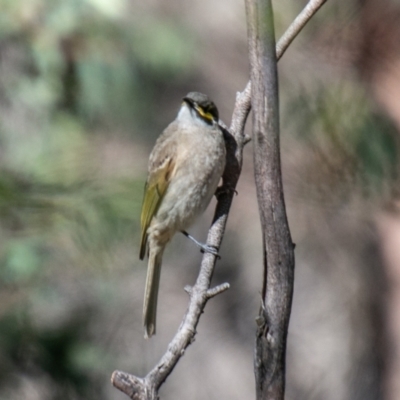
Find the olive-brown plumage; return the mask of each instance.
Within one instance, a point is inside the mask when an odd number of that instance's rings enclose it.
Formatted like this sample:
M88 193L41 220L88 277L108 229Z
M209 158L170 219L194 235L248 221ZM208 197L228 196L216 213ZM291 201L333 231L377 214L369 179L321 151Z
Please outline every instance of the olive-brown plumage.
M218 124L218 111L215 105L206 95L196 92L191 92L184 99L177 117L164 131L157 140L149 158L148 173L146 184L141 216L141 232L140 259L144 258L147 248L149 258L144 300L143 319L145 330L145 337L151 337L156 332L156 314L162 257L165 247L176 232L186 230L206 208L215 192L225 166L225 145L222 132Z

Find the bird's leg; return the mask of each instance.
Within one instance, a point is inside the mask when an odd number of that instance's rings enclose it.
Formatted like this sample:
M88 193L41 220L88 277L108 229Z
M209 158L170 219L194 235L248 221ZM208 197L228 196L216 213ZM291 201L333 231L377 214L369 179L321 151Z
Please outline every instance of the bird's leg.
M204 244L198 241L186 231L181 231L185 236L191 240L200 248L202 253L210 253L217 257L219 259L221 258L218 253L217 249L215 247Z
M238 194L237 190L227 185L223 184L222 186L217 187L216 192L215 190L215 195L217 199L222 195L224 194L228 194L232 192L236 194L236 195Z

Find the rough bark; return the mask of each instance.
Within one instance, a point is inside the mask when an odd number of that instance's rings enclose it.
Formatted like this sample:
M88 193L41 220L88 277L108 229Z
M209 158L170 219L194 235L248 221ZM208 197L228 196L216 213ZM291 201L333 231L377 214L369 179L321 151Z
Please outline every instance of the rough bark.
M247 0L246 4L252 93L251 100L253 115L253 141L254 171L262 232L264 269L263 277L262 302L257 322L256 342L254 366L255 370L257 399L283 399L285 386L285 365L286 343L292 300L294 280L294 247L291 239L285 207L282 182L279 139L279 106L277 64L272 5L270 0Z

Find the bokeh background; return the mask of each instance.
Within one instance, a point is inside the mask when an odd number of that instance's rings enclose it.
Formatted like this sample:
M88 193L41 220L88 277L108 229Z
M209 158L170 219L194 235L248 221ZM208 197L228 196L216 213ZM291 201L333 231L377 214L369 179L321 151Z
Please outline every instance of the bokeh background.
M217 102L222 119L229 124L236 92L243 89L248 79L245 13L243 0L196 1L178 0L0 0L0 400L126 399L110 384L110 375L116 368L143 376L161 356L182 318L188 298L182 287L195 281L201 256L193 244L178 234L165 254L159 304L158 335L145 342L140 316L147 263L138 261L139 217L148 156L158 134L175 116L183 96L192 89L207 93ZM400 223L399 206L400 94L400 2L393 0L330 0L306 27L279 63L283 177L290 224L296 248L296 283L287 354L287 400L400 399ZM230 281L231 289L208 303L195 341L161 390L162 399L254 399L253 351L256 316L260 300L262 272L260 231L252 172L251 143L245 150L244 167L228 223L214 282ZM276 32L279 38L306 1L284 0L275 3ZM189 231L203 241L213 214L214 200L206 215Z

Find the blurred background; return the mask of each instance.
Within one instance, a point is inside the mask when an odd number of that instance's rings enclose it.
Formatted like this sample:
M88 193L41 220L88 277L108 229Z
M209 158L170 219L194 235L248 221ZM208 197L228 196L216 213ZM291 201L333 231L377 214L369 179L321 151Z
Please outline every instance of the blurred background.
M144 341L141 319L143 293L147 263L138 261L140 209L149 153L159 133L175 116L183 96L192 89L205 92L215 100L223 120L229 124L236 93L244 88L248 78L245 12L243 0L196 1L172 0L0 0L0 400L125 399L110 383L110 375L115 368L143 376L161 356L182 319L188 299L182 287L195 281L201 256L196 247L181 235L177 235L165 253L159 304L158 333L153 339ZM290 224L296 248L296 283L287 354L287 400L400 399L400 239L399 166L400 132L400 3L395 0L330 0L311 21L279 62L283 177ZM261 240L253 178L250 142L245 151L244 167L234 202L215 275L215 283L230 282L232 289L210 301L199 325L196 339L161 390L161 399L254 399L253 348L262 277ZM275 22L278 39L306 2L285 0L275 3ZM189 232L204 241L213 214L214 199L205 216Z

